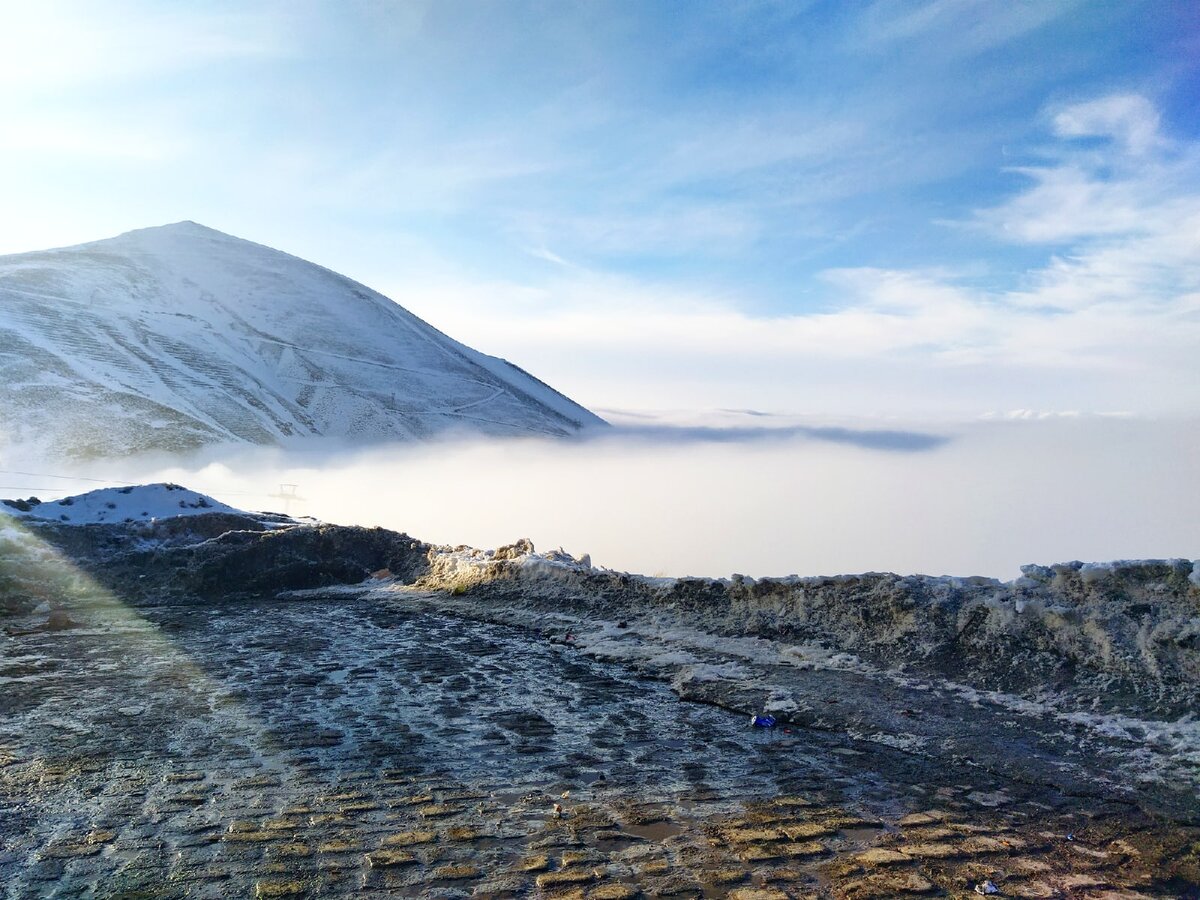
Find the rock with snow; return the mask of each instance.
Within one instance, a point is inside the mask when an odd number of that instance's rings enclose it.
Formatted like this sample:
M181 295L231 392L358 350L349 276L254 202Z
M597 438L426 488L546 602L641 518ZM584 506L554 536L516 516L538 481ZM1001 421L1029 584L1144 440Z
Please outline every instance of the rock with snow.
M185 221L73 247L0 257L0 440L36 444L68 457L96 457L152 450L185 450L223 441L274 445L295 438L321 436L368 440L421 439L457 430L492 435L568 435L605 424L599 418L511 363L478 352L446 336L384 296L316 264Z
M24 519L54 521L77 525L141 522L214 513L250 515L204 495L170 482L144 485L103 488L53 501L40 501L35 496L24 500L0 499L0 513Z

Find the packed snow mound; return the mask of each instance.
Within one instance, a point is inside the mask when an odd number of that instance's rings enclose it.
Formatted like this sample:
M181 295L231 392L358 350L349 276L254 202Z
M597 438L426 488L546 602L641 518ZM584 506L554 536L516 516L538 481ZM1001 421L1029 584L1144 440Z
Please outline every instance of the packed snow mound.
M15 443L31 443L73 457L111 456L150 450L184 450L229 441L271 445L306 436L416 440L455 430L493 435L569 435L605 422L517 367L456 342L380 294L316 264L186 221L73 247L0 257L0 434Z
M199 493L171 483L157 483L144 485L102 488L79 495L43 502L36 498L0 500L0 513L27 519L51 520L76 525L140 522L213 513L250 515Z

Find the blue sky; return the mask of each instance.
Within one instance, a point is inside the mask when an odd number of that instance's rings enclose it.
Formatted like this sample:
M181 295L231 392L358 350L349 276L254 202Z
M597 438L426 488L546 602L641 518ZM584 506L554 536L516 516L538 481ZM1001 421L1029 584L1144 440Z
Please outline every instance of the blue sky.
M73 243L187 218L306 257L370 284L463 341L514 360L592 407L634 409L742 407L825 416L964 416L1084 412L1195 413L1200 386L1200 10L1190 2L736 2L436 3L0 3L6 26L0 38L0 253Z

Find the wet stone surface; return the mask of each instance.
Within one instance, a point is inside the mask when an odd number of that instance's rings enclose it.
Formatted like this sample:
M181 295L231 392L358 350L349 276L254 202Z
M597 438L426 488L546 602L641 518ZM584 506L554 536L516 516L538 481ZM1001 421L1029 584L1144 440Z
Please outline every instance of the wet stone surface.
M131 610L115 603L70 611L82 628L5 636L0 664L0 880L6 897L557 896L616 900L638 896L700 896L755 900L789 897L973 896L986 880L1011 897L1188 897L1199 874L1200 830L1144 816L1132 807L1062 796L1043 786L992 777L961 761L932 761L830 732L748 728L743 716L679 700L668 687L513 629L405 607L402 602L333 600Z

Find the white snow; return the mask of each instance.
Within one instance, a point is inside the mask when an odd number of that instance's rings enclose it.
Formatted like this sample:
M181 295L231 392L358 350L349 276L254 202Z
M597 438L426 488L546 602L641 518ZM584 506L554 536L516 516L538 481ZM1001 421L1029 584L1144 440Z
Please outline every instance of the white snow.
M54 501L46 501L34 506L28 512L0 502L0 512L17 518L53 520L75 525L125 522L130 520L138 522L216 512L250 515L204 495L173 484L160 483L135 486L102 488L79 495Z
M185 221L74 247L0 257L0 434L15 442L39 439L75 455L103 455L149 449L182 449L225 440L272 445L305 436L418 439L453 430L498 435L567 435L604 422L509 362L489 357L452 340L385 297L349 279L301 259Z

